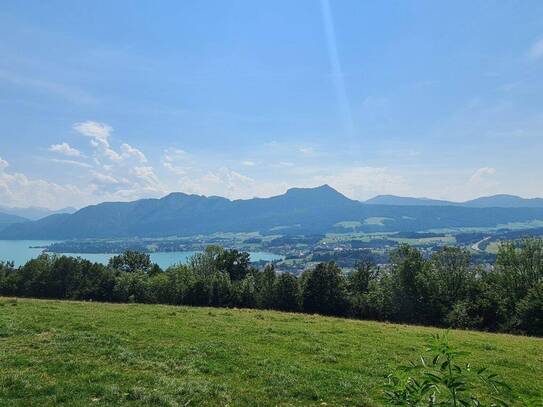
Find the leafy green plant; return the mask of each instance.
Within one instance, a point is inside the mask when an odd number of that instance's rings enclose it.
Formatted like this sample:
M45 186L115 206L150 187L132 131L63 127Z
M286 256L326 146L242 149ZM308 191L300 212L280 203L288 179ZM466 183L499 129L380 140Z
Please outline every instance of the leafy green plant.
M475 369L468 363L461 365L458 359L469 355L469 353L457 350L448 342L448 334L440 335L436 333L433 337L426 350L429 356L422 355L419 362L411 362L407 365L399 368L397 373L388 375L388 381L385 385L385 398L388 403L394 405L417 406L481 406L486 405L481 399L482 395L491 400L489 406L508 406L511 392L510 387L498 378L497 374L489 372L486 368ZM485 393L480 394L479 389L486 389ZM478 381L480 386L475 385Z

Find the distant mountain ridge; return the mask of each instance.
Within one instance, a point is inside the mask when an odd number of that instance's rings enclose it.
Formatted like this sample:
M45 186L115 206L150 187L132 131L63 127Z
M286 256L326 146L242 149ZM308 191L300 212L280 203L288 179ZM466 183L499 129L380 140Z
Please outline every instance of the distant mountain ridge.
M7 214L14 215L25 218L29 220L36 220L55 214L63 213L67 213L71 214L77 211L77 209L72 207L68 207L57 210L51 210L46 208L38 207L14 207L0 206L0 212Z
M0 232L0 239L59 239L137 237L183 236L224 232L251 232L291 234L321 233L342 231L341 221L355 221L360 224L359 231L416 231L437 228L464 227L469 226L490 227L511 222L529 222L535 220L543 220L543 208L502 208L496 207L484 208L453 205L411 205L369 204L349 199L329 186L324 185L316 188L291 188L284 194L267 198L257 198L242 200L232 200L215 196L209 197L179 193L172 193L160 199L143 199L131 202L108 202L86 207L72 214L57 214L35 221L9 225ZM380 222L371 222L378 217Z
M0 212L0 230L4 229L9 226L17 223L28 222L29 220L25 218L18 216L10 214L8 214Z
M489 208L493 207L502 208L543 208L543 198L523 198L515 195L499 194L491 196L482 197L462 202L457 202L424 198L405 197L392 195L379 195L364 202L364 203L374 205L420 206L459 206L477 208Z
M391 195L379 195L363 202L366 204L375 205L383 205L406 206L444 206L459 205L448 201L431 199L427 198L422 198L406 197Z

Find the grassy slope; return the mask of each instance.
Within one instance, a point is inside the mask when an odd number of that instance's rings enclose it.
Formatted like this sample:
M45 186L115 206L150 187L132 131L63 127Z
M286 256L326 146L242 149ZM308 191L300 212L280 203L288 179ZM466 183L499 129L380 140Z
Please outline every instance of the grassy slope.
M325 405L378 405L384 376L396 365L417 357L428 335L436 329L253 310L238 310L141 305L126 305L30 300L12 301L0 298L0 405L16 406L125 404L130 405ZM542 401L543 394L543 340L539 339L469 332L453 331L451 341L471 353L470 362L476 366L486 365L507 379L519 395Z

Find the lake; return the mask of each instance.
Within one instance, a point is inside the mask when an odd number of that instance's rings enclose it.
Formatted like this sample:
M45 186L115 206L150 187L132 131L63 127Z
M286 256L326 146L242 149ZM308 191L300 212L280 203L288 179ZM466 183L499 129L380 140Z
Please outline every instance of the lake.
M34 247L42 247L55 242L50 241L32 240L0 240L0 261L13 261L17 267L24 264L29 260L36 257L42 253L43 249ZM195 251L184 251L180 252L158 252L150 254L151 260L164 269L174 264L186 262L188 258L196 253ZM106 253L66 253L67 256L81 257L90 261L106 264L114 254ZM263 252L250 252L251 261L270 261L282 259L282 256L271 253Z

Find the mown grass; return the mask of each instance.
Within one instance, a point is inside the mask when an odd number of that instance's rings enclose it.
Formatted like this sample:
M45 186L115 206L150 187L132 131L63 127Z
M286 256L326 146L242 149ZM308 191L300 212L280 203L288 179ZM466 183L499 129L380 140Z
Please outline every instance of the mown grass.
M268 406L277 405L382 405L382 388L386 375L398 365L417 357L423 349L428 336L438 329L265 311L142 305L107 304L0 298L0 406L36 406L59 405L91 406L112 405L185 406L194 405ZM517 396L536 402L543 402L543 339L458 331L452 331L449 338L453 344L472 353L468 360L475 366L488 366L511 384Z

